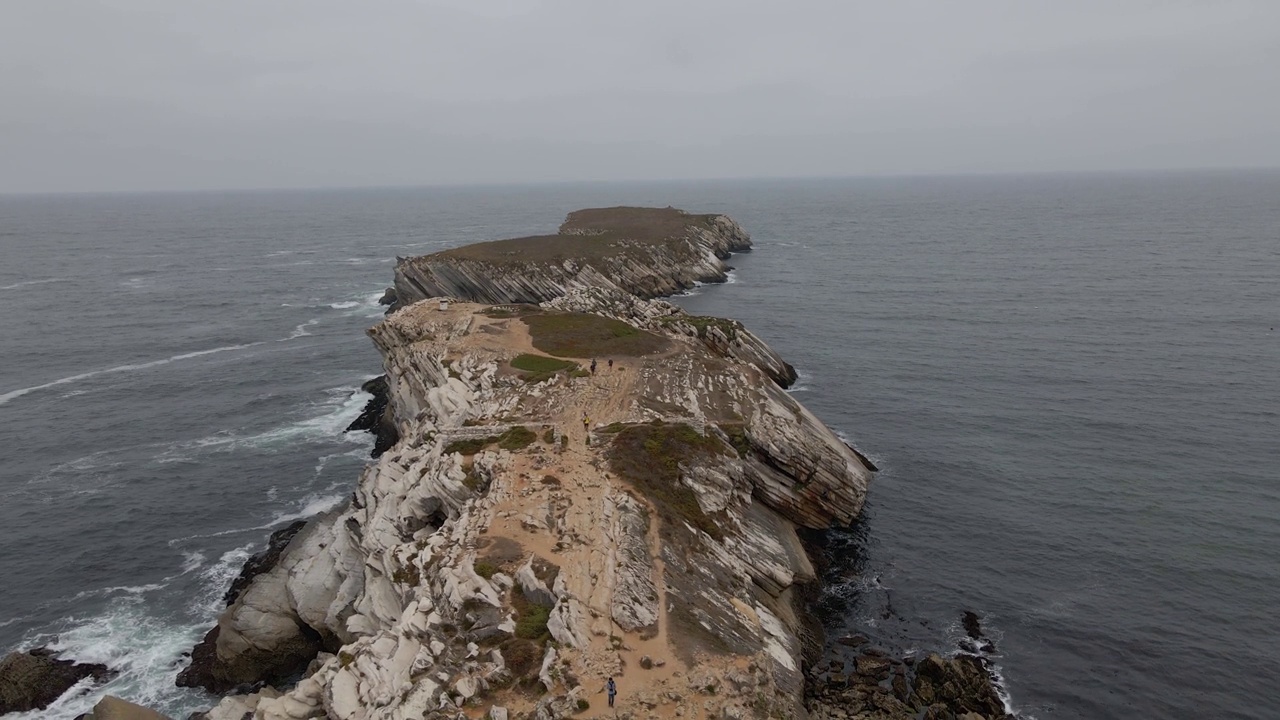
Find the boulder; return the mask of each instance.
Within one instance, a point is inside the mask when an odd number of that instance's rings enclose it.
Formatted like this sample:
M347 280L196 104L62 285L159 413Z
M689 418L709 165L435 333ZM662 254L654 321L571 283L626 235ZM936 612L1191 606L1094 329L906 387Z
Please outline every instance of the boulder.
M87 716L88 720L170 720L168 717L150 709L134 704L113 696L106 696L95 705L91 713Z
M37 648L24 652L13 652L0 661L0 714L38 709L43 710L69 689L86 678L92 678L97 682L104 682L114 677L115 672L100 664L79 664L72 661L59 659L55 653L43 648Z

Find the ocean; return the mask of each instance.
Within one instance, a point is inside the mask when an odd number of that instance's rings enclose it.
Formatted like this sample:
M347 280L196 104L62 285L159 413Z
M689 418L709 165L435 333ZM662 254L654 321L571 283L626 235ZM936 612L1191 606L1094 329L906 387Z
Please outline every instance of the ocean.
M1280 598L1280 333L1280 173L1192 173L596 184L475 188L0 197L0 579L0 650L47 644L78 660L108 663L122 672L109 686L67 695L43 716L72 718L107 691L180 717L213 704L210 696L172 686L183 655L215 620L227 583L275 527L338 505L351 492L372 444L369 435L342 433L367 400L358 385L380 372L379 358L362 330L378 320L395 259L487 239L551 231L568 211L587 206L643 204L728 213L753 234L756 251L734 257L731 283L697 288L677 301L692 312L739 318L800 370L795 396L880 466L862 521L831 538L836 560L822 606L831 636L859 633L898 651L956 650L965 609L980 614L1013 708L1034 718L1275 718L1280 702L1276 601Z

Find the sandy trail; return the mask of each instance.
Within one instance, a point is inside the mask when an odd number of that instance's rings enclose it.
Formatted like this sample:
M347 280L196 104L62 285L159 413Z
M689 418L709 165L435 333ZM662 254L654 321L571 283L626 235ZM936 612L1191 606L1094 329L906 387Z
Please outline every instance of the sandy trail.
M611 369L606 358L598 358L595 374L570 380L570 394L562 406L535 415L540 424L549 424L569 439L562 451L539 442L534 453L517 453L496 489L501 495L486 535L492 542L502 537L520 544L526 559L532 553L570 570L565 575L567 590L585 604L591 617L589 646L581 650L562 648L561 653L584 688L591 707L578 714L583 717L610 717L629 711L637 718L675 718L679 706L684 719L704 717L699 703L691 697L683 678L690 670L675 654L668 634L667 601L657 512L650 507L649 549L654 562L653 578L658 594L658 633L645 639L637 632L625 632L612 619L611 563L617 563L612 531L607 533L606 498L627 489L626 484L606 471L601 436L591 430L631 419L635 393L645 358L615 358ZM546 354L534 348L526 326L517 319L493 319L477 313L465 344L510 354L526 353ZM494 701L517 713L531 709L538 698L517 690L499 692ZM615 709L608 708L603 684L612 675L619 688ZM568 358L588 370L592 358ZM641 659L647 656L655 663L650 669L641 669ZM542 481L547 474L556 477L558 485ZM584 427L583 416L589 418L590 428ZM631 493L647 505L642 494ZM671 695L689 700L674 702Z

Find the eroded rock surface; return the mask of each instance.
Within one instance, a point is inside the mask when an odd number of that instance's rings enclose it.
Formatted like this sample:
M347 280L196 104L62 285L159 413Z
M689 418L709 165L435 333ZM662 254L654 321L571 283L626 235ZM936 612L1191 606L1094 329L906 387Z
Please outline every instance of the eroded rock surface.
M620 685L619 710L637 717L805 717L799 585L816 579L796 529L846 523L860 512L870 472L850 449L778 386L776 356L745 330L717 328L714 340L673 306L604 290L577 290L540 308L421 302L396 311L368 332L384 357L388 401L400 440L366 469L349 505L311 522L289 544L274 568L257 576L219 622L215 671L229 682L254 682L244 667L262 667L265 649L297 666L308 652L317 658L299 683L279 694L225 699L227 713L252 711L255 718L453 718L493 711L519 718L589 717L604 707L603 680L612 675ZM627 352L610 353L611 339L569 368L531 373L511 364L519 355L546 357L527 317L537 313L556 321L588 311L626 323ZM585 369L593 356L600 364L594 375Z

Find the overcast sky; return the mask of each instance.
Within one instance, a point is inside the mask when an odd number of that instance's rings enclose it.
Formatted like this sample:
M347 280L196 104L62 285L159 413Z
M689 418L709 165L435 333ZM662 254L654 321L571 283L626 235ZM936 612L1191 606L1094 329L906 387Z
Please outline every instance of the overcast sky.
M1280 0L829 0L208 0L2 0L0 11L0 192L451 184L580 180L803 176L1280 166Z

